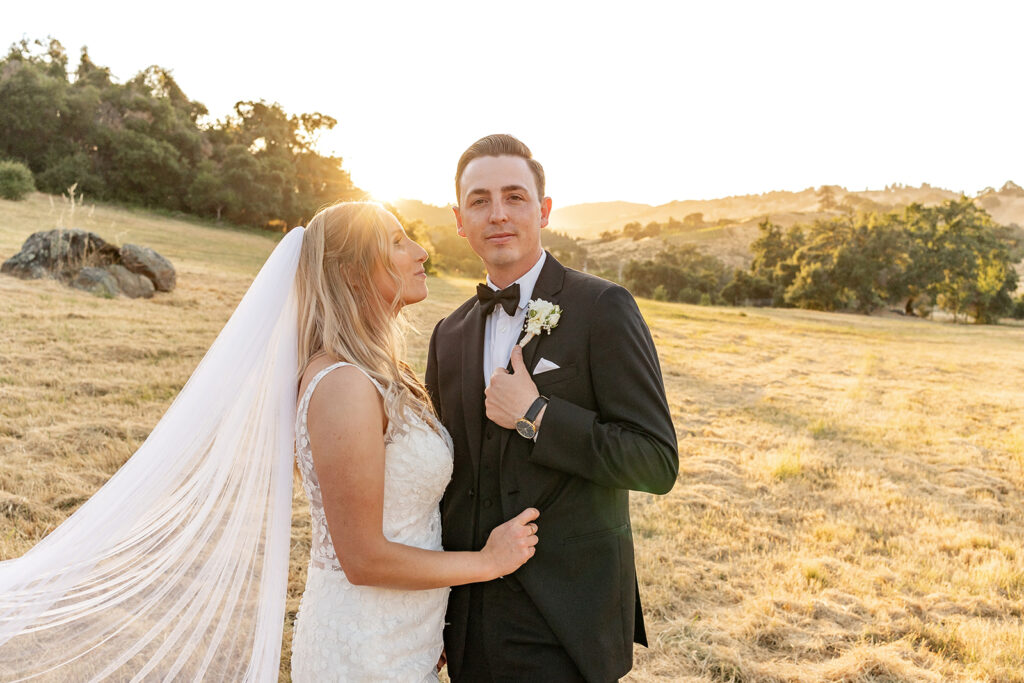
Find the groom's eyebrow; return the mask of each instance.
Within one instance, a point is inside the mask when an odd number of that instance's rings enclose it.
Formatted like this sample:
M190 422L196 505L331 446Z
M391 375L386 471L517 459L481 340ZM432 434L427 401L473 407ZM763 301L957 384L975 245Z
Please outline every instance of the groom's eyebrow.
M520 185L508 185L501 188L501 193L518 192L529 194L528 188ZM474 188L467 193L467 197L482 196L490 196L490 191L484 188Z

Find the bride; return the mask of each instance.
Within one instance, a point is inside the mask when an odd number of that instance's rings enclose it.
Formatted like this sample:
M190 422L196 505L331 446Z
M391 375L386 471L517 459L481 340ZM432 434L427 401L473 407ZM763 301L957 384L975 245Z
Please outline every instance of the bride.
M402 359L401 308L425 298L424 253L390 213L373 203L344 203L327 208L283 238L189 381L142 446L108 482L60 526L20 558L0 563L0 677L4 680L277 680L288 566L293 456L310 502L313 534L309 571L293 636L292 675L295 681L435 681L448 586L488 580L510 573L533 556L537 511L530 508L494 530L480 552L443 552L437 504L452 473L451 441L436 419L422 384Z

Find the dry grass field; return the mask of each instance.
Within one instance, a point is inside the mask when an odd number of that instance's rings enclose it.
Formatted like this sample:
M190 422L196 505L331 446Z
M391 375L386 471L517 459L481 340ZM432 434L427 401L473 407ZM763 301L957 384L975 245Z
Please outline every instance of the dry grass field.
M665 496L634 495L633 510L639 573L652 642L649 651L639 647L632 681L1024 681L1024 328L957 326L944 323L791 311L700 307L644 301L640 304L656 338L680 442L681 474L675 489ZM0 275L0 560L19 555L63 520L132 454L188 377L274 244L271 237L101 206L77 213L73 224L115 241L150 245L176 263L179 288L152 300L102 299L46 281L26 282ZM23 203L0 201L0 261L12 255L31 232L55 227L62 205L38 193ZM410 338L410 356L421 371L431 324L472 291L470 281L433 278L431 299L409 311L423 334ZM296 486L289 611L293 615L304 580L309 534L306 501Z

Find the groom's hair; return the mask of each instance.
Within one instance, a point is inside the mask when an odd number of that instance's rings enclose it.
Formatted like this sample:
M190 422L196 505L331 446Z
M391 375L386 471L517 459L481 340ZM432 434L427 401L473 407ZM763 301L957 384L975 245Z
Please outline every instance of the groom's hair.
M462 177L464 171L468 164L475 159L482 157L495 156L516 156L524 159L534 176L536 182L538 195L537 200L541 201L545 195L545 177L543 167L537 160L533 159L530 149L518 139L508 134L493 134L480 139L467 148L458 161L455 179L457 195L457 202L461 201Z

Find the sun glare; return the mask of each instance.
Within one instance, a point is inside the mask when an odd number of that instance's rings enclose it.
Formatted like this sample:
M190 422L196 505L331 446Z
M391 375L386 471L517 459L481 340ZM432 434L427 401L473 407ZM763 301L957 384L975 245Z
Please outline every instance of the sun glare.
M407 198L411 195L407 190L403 190L401 182L397 182L397 178L391 177L386 173L379 173L371 172L375 169L362 169L363 172L352 172L352 179L356 186L368 193L373 200L383 203L393 203L400 199Z
M384 204L393 204L399 200L404 198L399 193L388 191L387 192L371 191L369 194L371 200Z

